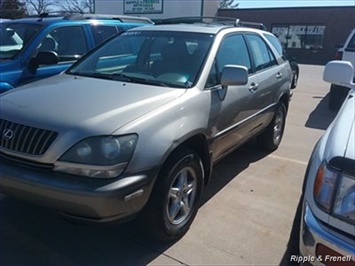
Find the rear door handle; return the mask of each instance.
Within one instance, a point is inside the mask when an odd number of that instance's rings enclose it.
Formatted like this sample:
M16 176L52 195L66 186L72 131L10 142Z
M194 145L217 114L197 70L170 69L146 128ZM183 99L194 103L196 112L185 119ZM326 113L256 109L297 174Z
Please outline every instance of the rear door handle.
M277 73L276 77L277 79L281 79L282 77L282 73L278 72L280 73Z
M259 88L259 84L252 82L249 88L249 91L253 93Z

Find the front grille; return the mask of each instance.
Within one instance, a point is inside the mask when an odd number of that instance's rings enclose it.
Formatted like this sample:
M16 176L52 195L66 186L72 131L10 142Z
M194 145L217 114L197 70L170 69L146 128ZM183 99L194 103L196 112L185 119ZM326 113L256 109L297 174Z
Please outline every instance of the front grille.
M15 156L8 155L0 151L0 163L3 162L7 161L5 162L12 164L20 164L21 167L25 167L29 169L44 170L51 170L53 169L53 165L52 164L48 164L40 163L23 159L18 157L13 157Z
M0 119L0 147L9 150L21 153L32 155L41 155L45 153L49 147L54 141L58 134L55 132L47 130L15 123L2 119Z

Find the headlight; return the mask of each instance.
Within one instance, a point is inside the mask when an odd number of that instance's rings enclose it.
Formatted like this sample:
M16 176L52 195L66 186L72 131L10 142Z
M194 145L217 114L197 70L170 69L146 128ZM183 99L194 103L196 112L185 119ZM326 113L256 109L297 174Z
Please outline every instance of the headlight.
M334 202L334 214L345 218L353 222L355 222L355 206L354 208L355 202L355 181L353 178L343 175L340 182L337 193L336 194Z
M355 181L354 177L349 176L332 168L328 167L326 163L323 163L318 170L314 185L314 197L319 206L327 212L340 218L341 219L355 223Z
M110 136L94 137L82 140L71 148L61 157L57 163L56 162L53 170L72 174L100 178L110 178L115 177L122 173L133 154L137 142L138 136L134 134L121 136Z

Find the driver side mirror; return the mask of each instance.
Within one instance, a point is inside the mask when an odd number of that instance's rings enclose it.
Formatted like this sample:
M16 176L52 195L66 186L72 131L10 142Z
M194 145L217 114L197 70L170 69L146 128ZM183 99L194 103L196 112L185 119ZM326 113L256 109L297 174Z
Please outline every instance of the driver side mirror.
M330 83L337 85L344 86L354 89L354 85L353 81L354 77L354 69L351 63L346 61L339 61L335 60L327 63L324 70L323 75L323 80Z
M246 85L248 82L248 70L245 66L235 65L225 65L223 68L221 76L221 82L222 86L227 86L232 85L236 86L241 85Z
M35 68L36 68L40 65L53 65L58 64L59 60L57 53L53 51L41 51L39 52L38 52L37 56L31 60L31 66Z

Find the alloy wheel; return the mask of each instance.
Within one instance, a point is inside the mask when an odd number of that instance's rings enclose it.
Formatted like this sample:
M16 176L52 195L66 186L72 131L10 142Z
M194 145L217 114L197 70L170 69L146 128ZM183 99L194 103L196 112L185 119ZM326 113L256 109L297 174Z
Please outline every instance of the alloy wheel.
M179 171L175 176L173 180L172 184L169 190L167 203L166 210L168 219L171 224L176 225L180 224L185 221L191 212L195 202L197 189L196 190L197 182L197 175L192 167L186 166Z

